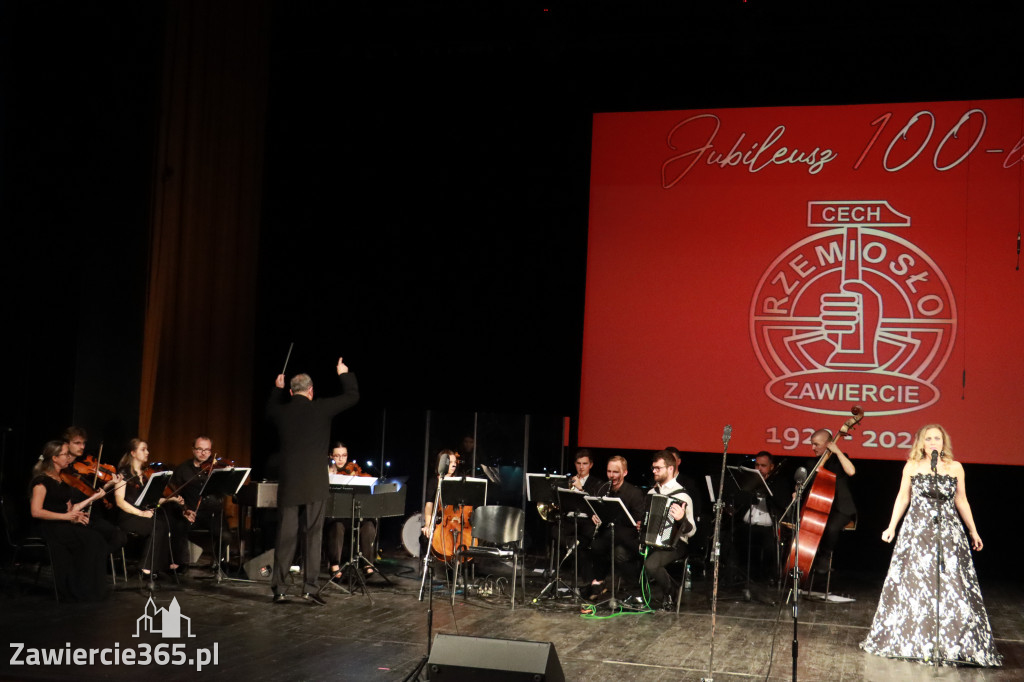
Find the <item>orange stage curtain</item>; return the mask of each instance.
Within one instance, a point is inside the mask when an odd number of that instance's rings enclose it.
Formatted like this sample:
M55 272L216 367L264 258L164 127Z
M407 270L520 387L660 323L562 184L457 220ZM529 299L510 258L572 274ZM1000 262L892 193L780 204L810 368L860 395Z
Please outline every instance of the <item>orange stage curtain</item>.
M250 463L254 336L254 316L268 74L269 0L168 1L162 91L154 177L150 263L143 343L139 435L150 443L151 460L174 464L189 459L192 438L200 434L212 437L216 453L241 465Z

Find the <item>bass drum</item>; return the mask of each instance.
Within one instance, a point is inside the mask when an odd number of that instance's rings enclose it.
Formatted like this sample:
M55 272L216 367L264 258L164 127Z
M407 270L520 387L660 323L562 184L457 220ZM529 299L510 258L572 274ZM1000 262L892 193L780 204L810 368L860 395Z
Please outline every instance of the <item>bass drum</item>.
M402 539L403 545L408 553L413 557L418 558L421 556L420 552L421 548L422 528L424 524L424 517L422 513L416 513L407 519L403 525L402 534Z

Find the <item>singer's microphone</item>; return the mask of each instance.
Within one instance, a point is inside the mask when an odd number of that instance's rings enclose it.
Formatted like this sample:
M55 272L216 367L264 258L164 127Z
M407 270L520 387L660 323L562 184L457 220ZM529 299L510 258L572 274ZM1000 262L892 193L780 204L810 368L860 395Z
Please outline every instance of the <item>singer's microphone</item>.
M448 453L442 453L439 459L438 468L437 472L439 476L444 476L448 472L450 461Z
M723 444L727 446L731 439L732 429L732 425L725 425L723 432Z
M794 480L797 485L801 485L807 479L808 473L807 469L804 467L799 467L794 474Z
M933 473L937 473L937 463L939 455L938 450L933 450L931 454L931 469Z

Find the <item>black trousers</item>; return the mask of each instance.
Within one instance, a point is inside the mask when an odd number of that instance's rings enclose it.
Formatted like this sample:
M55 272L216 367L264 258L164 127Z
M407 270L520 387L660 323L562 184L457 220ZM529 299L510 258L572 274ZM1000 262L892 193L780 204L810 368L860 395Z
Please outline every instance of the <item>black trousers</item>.
M676 547L671 549L649 548L644 564L644 571L650 583L651 591L651 604L658 604L671 594L671 587L672 581L667 569L669 565L686 557L689 545L685 542L679 542Z
M329 519L326 525L326 552L330 566L340 565L345 562L344 548L348 543L348 527L349 519ZM373 549L374 541L376 537L376 524L374 520L364 519L360 525L359 532L359 550L365 559L372 562L375 558Z
M271 588L275 594L283 592L284 587L288 582L290 569L297 547L297 537L300 526L300 510L304 511L304 521L302 527L305 534L305 542L303 566L303 593L317 592L317 583L319 575L322 544L322 532L325 516L326 502L322 500L301 505L291 505L279 507L279 520L275 550L274 567Z
M125 532L145 538L146 540L140 560L140 567L147 571L167 569L169 562L169 534L166 516L159 510L150 518L121 513L119 520L120 528Z
M614 557L616 572L616 577L621 577L628 584L634 584L638 581L639 563L639 534L635 527L620 524L615 526L614 537L611 530L607 527L599 528L588 554L593 566L592 575L600 579L610 578L610 565L611 549L614 542Z

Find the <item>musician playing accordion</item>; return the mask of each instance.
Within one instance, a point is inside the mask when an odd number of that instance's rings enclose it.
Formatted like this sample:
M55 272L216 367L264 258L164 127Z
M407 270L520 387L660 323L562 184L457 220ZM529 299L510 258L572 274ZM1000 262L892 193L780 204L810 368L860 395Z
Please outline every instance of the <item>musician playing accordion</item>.
M651 584L651 595L649 604L654 607L660 606L668 611L672 606L671 579L666 569L668 565L685 557L688 550L688 541L696 532L692 500L685 488L677 482L678 461L673 452L662 450L652 456L652 470L655 484L648 492L648 526L644 541L648 545L643 572Z

